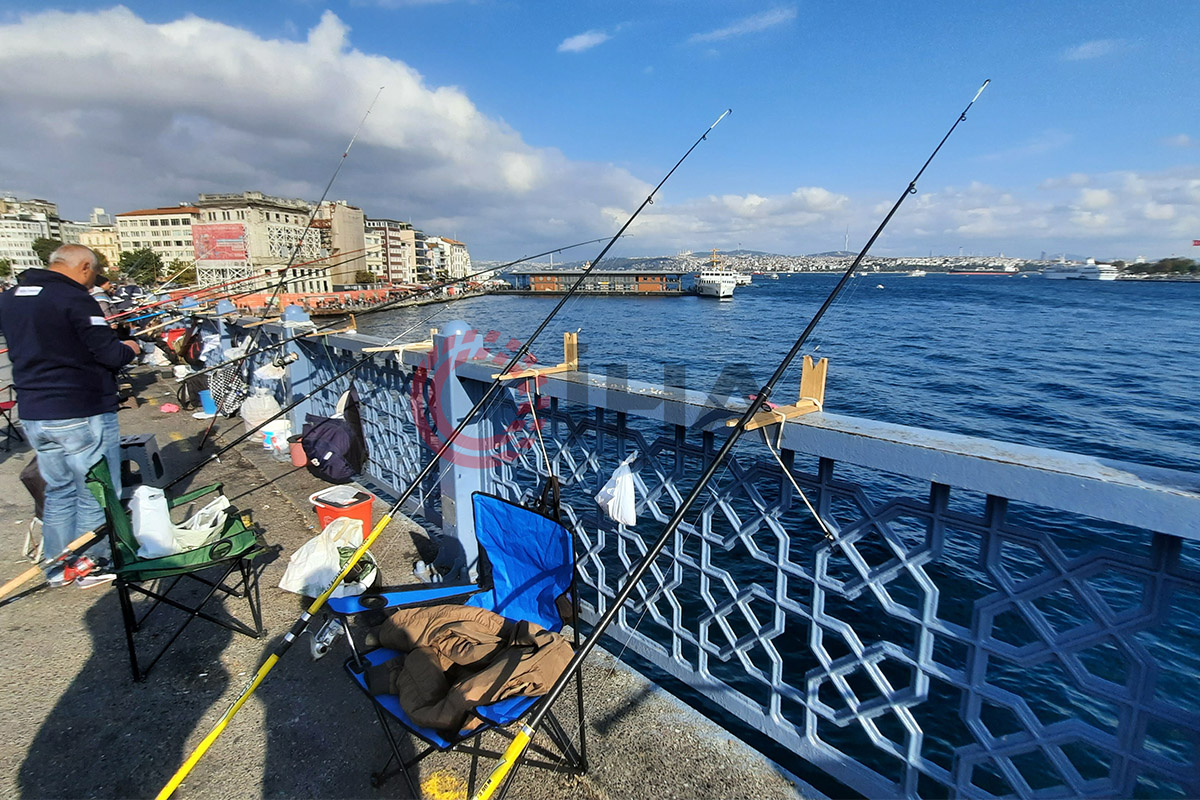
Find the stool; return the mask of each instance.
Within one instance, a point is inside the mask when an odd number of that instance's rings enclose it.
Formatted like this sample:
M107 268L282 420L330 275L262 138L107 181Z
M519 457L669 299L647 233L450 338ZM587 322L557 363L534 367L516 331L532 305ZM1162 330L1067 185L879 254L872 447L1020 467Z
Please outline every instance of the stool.
M164 477L165 472L154 434L123 435L120 440L123 487L131 487L142 483L157 487ZM138 467L136 472L131 468L135 465Z

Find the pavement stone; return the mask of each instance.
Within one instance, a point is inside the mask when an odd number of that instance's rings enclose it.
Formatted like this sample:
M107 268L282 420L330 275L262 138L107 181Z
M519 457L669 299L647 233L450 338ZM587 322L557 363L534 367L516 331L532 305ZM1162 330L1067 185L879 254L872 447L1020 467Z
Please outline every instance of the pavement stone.
M175 490L220 481L236 507L250 509L274 549L263 561L261 588L266 635L258 641L195 622L142 683L131 682L117 598L111 587L42 589L0 608L0 669L10 688L0 698L0 796L26 798L120 798L153 796L209 731L303 608L300 598L276 588L290 554L316 533L316 516L306 498L323 485L305 471L272 461L259 446L244 442ZM285 655L175 794L181 798L282 798L403 797L408 792L400 776L374 790L368 776L387 759L388 749L370 705L343 672L344 642L320 661L310 658L307 634ZM525 767L520 771L508 797L539 798L796 798L802 795L793 777L599 648L584 669L589 772L579 777ZM209 422L159 410L163 402L174 402L175 382L141 367L133 379L142 405L119 413L123 433L154 433L170 478L198 462L197 444ZM17 476L31 454L25 445L0 453L0 583L29 567L19 552L34 509ZM431 555L432 543L420 524L399 516L373 550L388 584L412 583L411 562ZM458 754L434 754L416 768L424 796L441 800L466 797L470 781L486 776L494 764ZM240 419L217 419L216 443L222 447L244 430ZM486 743L501 750L506 742L493 732ZM387 510L382 501L375 501L376 520ZM161 637L153 623L146 633Z

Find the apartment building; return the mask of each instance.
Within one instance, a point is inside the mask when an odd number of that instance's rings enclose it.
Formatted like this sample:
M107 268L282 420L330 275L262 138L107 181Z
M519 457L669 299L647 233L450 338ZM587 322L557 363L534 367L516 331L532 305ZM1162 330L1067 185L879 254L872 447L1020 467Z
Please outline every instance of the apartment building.
M194 205L181 204L176 206L141 209L115 214L118 243L121 252L133 252L146 249L153 251L160 259L165 268L176 262L191 263L194 259L193 225L199 220L200 212Z
M329 255L321 229L308 227L314 206L305 200L274 197L255 191L241 193L200 194L196 205L200 218L193 228L197 279L201 285L213 285L256 275L262 280L245 282L245 289L272 287L279 280L278 272L290 263L305 264L290 270L285 290L293 292L328 292L331 288L327 264L313 263Z
M414 284L418 282L417 257L417 249L418 235L422 236L410 223L387 219L366 219L365 224L367 232L379 238L381 264L376 274L382 275L387 282L397 284Z
M328 256L328 276L332 287L356 285L356 273L368 270L365 237L365 218L362 210L343 201L325 201L318 209L313 224L319 230L321 247Z
M59 218L57 204L39 199L21 199L11 196L2 196L0 200L0 258L9 261L14 278L28 268L41 268L45 266L32 247L34 241L39 238L55 239L66 242L79 243L79 225Z
M93 208L88 223L79 234L79 243L88 247L105 258L113 268L118 264L120 255L119 235L112 215L106 213L104 208ZM191 261L190 255L187 260Z

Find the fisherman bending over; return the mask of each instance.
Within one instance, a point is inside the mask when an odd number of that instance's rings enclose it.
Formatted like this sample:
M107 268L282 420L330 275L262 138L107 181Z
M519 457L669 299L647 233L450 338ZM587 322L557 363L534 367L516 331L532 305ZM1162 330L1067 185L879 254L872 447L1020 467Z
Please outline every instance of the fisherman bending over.
M121 341L107 322L97 302L88 294L98 273L96 254L87 247L66 243L51 254L48 269L29 269L21 275L21 284L0 295L0 327L7 340L20 413L27 438L37 452L39 470L46 484L43 524L43 554L54 560L74 538L103 525L105 515L85 485L86 472L103 456L107 458L118 496L121 490L120 449L116 371L132 361L138 348L133 341ZM93 549L98 567L76 580L79 585L88 586L112 580L113 574L105 570L110 547L104 540ZM49 583L53 586L63 585L65 563L48 560L43 565Z

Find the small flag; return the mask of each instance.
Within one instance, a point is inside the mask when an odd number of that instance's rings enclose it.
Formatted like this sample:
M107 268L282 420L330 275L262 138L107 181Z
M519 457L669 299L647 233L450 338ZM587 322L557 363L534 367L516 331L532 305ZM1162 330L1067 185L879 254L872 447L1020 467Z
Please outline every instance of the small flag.
M1192 246L1196 247L1200 247L1200 239L1194 239L1192 245Z

